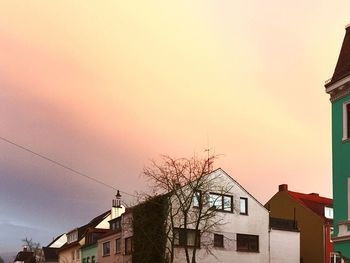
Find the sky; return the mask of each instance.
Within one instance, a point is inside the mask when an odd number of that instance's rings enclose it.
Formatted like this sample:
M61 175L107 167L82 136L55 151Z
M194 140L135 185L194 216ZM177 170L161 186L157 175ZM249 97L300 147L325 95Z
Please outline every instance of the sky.
M279 184L286 183L291 190L307 193L316 192L331 198L331 123L329 96L325 93L324 82L332 76L345 32L345 27L349 22L350 1L258 1L206 1L21 1L0 1L0 136L46 156L128 193L148 191L146 180L142 175L142 168L162 154L178 157L205 156L205 149L210 148L212 153L221 155L214 166L222 168L235 179L263 204L276 193ZM94 217L110 208L114 191L0 140L0 252L17 251L21 249L21 239L28 236L45 246L56 236L86 223ZM124 193L123 200L130 205L136 201Z

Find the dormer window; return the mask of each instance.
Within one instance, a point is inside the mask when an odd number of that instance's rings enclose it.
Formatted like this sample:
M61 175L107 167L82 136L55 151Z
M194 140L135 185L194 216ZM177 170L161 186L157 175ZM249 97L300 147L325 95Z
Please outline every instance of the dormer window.
M343 141L350 139L350 101L349 101L343 104L343 137Z
M328 219L333 219L333 208L329 207L325 207L324 212L325 217Z
M72 232L67 235L67 243L69 244L74 242L78 240L78 233L76 230Z
M111 221L110 222L110 229L118 231L122 230L121 229L121 217L117 217L119 218L114 219Z

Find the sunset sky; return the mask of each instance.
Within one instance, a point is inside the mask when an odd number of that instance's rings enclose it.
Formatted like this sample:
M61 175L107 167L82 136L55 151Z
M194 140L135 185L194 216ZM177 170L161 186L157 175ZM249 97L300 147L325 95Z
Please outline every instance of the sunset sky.
M223 168L263 204L276 192L279 184L287 183L292 190L308 193L315 192L331 198L331 162L330 101L324 90L324 82L332 76L345 32L344 28L350 21L350 1L236 1L230 0L202 1L14 1L0 1L0 136L8 139L129 193L147 191L145 180L141 175L143 166L165 153L175 157L206 156L204 150L209 147L213 153L221 155L215 166ZM79 176L0 140L0 252L21 250L21 239L28 236L45 245L55 236L81 225L110 208L114 191ZM124 201L132 205L134 199L124 194Z

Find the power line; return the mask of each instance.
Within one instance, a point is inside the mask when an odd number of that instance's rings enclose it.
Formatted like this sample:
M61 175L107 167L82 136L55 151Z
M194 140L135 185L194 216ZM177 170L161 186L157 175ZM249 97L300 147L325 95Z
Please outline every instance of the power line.
M36 152L26 147L12 141L0 136L0 139L7 143L12 145L23 150L43 159L63 168L90 180L100 184L104 186L117 191L118 190L122 193L136 198L138 197L134 195L118 189L117 188L102 181L86 174L79 171L59 162L52 159L42 154Z

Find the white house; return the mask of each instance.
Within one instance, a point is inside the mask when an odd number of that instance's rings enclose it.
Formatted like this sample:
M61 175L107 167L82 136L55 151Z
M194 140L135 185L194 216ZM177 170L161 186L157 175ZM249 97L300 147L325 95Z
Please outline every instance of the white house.
M215 186L209 195L209 204L213 205L217 211L216 216L222 218L220 225L214 228L212 233L207 233L200 242L208 243L211 239L211 253L208 253L206 249L202 249L200 244L198 244L197 258L197 262L209 263L214 262L267 263L269 262L269 211L249 193L236 181L222 169L217 169L207 176L213 177ZM178 246L175 251L175 262L186 262L184 250L181 246L184 241L179 240ZM193 209L196 210L196 202L193 202ZM223 185L226 190L222 193ZM192 242L187 239L187 243ZM192 237L187 235L188 239Z

